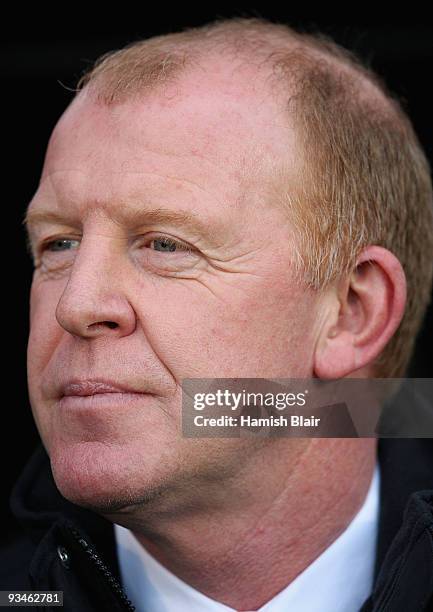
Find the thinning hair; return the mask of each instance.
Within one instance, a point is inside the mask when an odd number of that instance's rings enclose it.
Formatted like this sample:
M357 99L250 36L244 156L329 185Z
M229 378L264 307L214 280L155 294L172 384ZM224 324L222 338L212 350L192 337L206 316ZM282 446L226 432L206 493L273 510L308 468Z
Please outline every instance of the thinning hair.
M254 65L282 92L288 121L300 142L299 180L296 187L288 180L283 164L275 172L275 200L286 208L297 231L297 272L307 285L317 290L323 289L335 280L354 271L359 253L368 245L381 245L394 253L401 263L407 279L407 304L401 324L372 367L376 377L399 377L405 374L431 295L433 271L433 200L430 167L402 101L390 91L384 81L352 51L342 47L322 32L304 32L283 24L256 17L215 20L202 26L134 42L121 49L105 53L78 79L77 92L87 87L105 106L119 104L176 81L187 73L200 75L196 69L212 57L225 58L233 64L238 60Z

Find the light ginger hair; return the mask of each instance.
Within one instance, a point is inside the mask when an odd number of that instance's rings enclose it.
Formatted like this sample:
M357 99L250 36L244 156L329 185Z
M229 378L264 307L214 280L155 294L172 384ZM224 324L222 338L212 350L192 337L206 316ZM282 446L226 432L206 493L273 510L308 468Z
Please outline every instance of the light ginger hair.
M299 175L301 179L295 188L285 180L284 164L275 170L275 199L286 208L297 231L297 271L307 285L319 291L356 268L356 260L363 248L369 245L380 245L390 250L400 261L407 279L407 304L401 324L381 354L372 365L375 377L401 377L405 375L431 294L433 271L433 200L430 167L413 127L399 99L391 93L381 78L351 51L340 46L325 34L296 31L287 25L258 18L243 18L221 19L198 27L134 42L121 49L104 54L79 79L76 92L86 88L95 93L99 102L109 106L122 103L180 78L188 71L192 72L208 58L225 58L233 64L238 60L254 65L267 75L267 83L282 92L289 125L294 129L301 146Z

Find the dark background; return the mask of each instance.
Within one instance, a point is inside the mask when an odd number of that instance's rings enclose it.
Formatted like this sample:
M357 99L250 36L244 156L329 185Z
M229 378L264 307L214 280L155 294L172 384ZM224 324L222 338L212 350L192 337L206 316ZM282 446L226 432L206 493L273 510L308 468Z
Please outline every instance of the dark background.
M433 70L433 28L421 17L418 22L383 23L361 18L351 19L301 15L292 10L279 12L253 9L208 12L196 10L193 15L183 12L177 15L172 10L169 17L144 12L140 16L128 10L128 15L104 15L97 25L91 25L85 13L78 17L50 15L46 22L41 14L34 19L27 13L25 21L19 18L3 21L0 48L0 70L2 90L3 171L4 199L2 208L6 249L3 255L3 301L6 306L4 355L6 364L3 386L3 433L1 451L2 496L0 507L0 516L7 533L13 526L8 508L9 491L38 440L29 407L26 386L26 344L28 332L28 301L32 269L26 252L21 222L23 213L37 187L47 143L53 127L73 96L71 92L83 70L102 53L122 47L135 40L204 23L217 17L240 16L258 16L284 22L307 31L321 30L334 38L338 43L355 51L384 78L389 86L404 102L431 164L433 160L433 97L430 83ZM413 377L433 377L432 350L433 309L430 307L416 350L409 374Z

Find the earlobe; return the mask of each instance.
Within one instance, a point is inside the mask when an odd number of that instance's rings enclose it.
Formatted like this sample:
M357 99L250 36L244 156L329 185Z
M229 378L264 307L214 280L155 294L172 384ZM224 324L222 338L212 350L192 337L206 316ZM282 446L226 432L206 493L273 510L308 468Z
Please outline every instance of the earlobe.
M314 373L318 378L329 379L349 376L354 372L371 364L382 351L397 329L403 316L406 298L406 284L404 272L398 259L388 250L377 246L372 246L365 249L358 258L356 268L348 279L329 291L326 299L332 302L334 307L330 309L320 331L320 337L316 345L314 364Z
M341 331L327 337L322 345L317 348L315 356L314 375L321 379L336 379L344 377L356 369L356 359L351 334Z

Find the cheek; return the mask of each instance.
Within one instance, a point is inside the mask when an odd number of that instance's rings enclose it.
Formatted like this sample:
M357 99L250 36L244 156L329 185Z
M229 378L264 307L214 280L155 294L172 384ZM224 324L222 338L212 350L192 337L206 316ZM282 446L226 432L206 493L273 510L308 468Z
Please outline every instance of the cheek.
M313 296L287 286L274 286L264 281L260 283L239 285L225 288L224 299L202 291L178 291L166 303L163 309L147 311L148 321L146 334L159 358L170 370L177 379L199 377L267 377L272 378L310 376L314 300Z
M30 382L32 379L32 375L43 370L50 358L62 335L63 330L57 321L55 314L57 306L63 287L57 286L57 283L43 283L33 282L30 295L30 331L28 345L28 367Z
M48 283L40 283L34 282L31 287L30 300L30 330L27 348L27 372L29 397L34 419L42 439L46 447L51 437L51 419L49 415L49 407L42 398L41 383L44 372L62 336L62 329L58 324L55 316L55 312L59 297L59 290L54 288Z
M265 287L237 304L235 309L230 312L223 313L221 317L215 320L209 340L209 347L222 345L221 361L235 376L272 378L309 377L312 371L312 312L314 304L304 295L283 288Z

